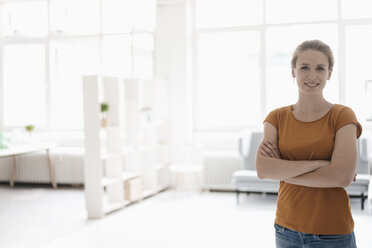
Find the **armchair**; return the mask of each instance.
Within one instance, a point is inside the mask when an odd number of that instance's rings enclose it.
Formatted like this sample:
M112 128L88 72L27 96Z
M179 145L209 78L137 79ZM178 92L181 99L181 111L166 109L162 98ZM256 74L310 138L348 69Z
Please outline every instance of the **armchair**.
M238 140L239 144L239 152L244 160L244 166L242 170L235 171L233 174L232 182L236 190L237 202L239 204L239 193L244 192L248 193L253 192L277 193L279 189L279 181L258 178L255 166L256 155L257 149L263 137L263 133L259 131L244 130L241 134Z
M356 181L346 188L347 193L351 197L360 197L361 199L361 208L363 211L364 207L364 202L368 197L368 191L369 183L371 178L370 171L370 163L368 153L368 142L367 138L361 138L359 139L358 140L358 159L357 174Z

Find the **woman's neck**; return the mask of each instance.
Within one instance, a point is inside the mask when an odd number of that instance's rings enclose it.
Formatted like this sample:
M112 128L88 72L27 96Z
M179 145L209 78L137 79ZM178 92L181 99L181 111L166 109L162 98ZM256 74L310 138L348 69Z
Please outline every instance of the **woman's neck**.
M304 95L300 94L297 103L296 102L293 106L292 104L292 110L298 112L306 113L317 112L322 112L322 111L330 109L334 104L333 104L329 102L321 95Z

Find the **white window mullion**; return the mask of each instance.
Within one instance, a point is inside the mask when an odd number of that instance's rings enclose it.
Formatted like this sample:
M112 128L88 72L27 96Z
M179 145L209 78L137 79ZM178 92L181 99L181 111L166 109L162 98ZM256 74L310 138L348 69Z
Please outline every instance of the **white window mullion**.
M261 29L260 30L261 39L260 60L260 66L261 74L260 78L261 80L260 95L261 113L261 117L262 121L265 117L266 113L266 83L267 85L266 78L266 32L267 28L266 21L266 0L263 0L262 5L263 3L263 24Z
M44 45L45 49L45 70L46 96L46 110L45 108L46 114L46 129L50 129L51 125L51 84L50 65L50 44L48 40Z
M47 39L45 43L45 69L46 89L46 129L50 129L51 127L51 87L52 81L51 83L50 66L50 29L51 31L50 22L50 17L51 19L50 12L50 1L47 1L47 29L48 34Z
M194 83L193 92L193 128L194 132L197 131L199 121L196 114L197 113L197 109L199 105L198 100L199 99L198 95L198 91L196 85L198 85L199 80L199 76L198 63L199 62L198 51L199 45L198 47L199 41L198 43L199 37L199 32L195 29L194 28L193 37L194 35L193 44L194 42L193 51L193 85Z
M339 96L339 102L345 104L346 102L346 85L345 76L346 76L345 69L346 71L345 62L345 53L346 49L345 42L345 24L341 16L342 10L341 0L338 0L338 19L339 31L338 35L339 43L339 56L338 60L339 66Z
M3 74L4 76L3 69L3 54L4 56L3 50L4 42L3 44L3 39L2 35L0 35L0 132L4 131L3 130L4 118L3 114L4 112L4 102L3 81ZM2 6L0 3L0 13L2 16ZM0 27L2 27L3 26L2 21L0 18ZM0 34L2 34L1 30L0 33Z
M103 0L100 0L99 3L100 7L99 14L100 14L99 21L99 26L100 24L99 30L99 34L100 38L99 39L100 44L99 59L100 59L99 66L99 74L102 75L103 73L103 37L104 39L103 30Z
M196 32L196 4L195 0L193 0L191 4L191 19L192 23L191 30L192 28L191 41L191 79L192 89L190 98L191 106L191 112L192 133L196 133L197 126L196 123L196 114L195 116L197 106L196 102L197 96L196 98L197 92L196 88L197 82L197 74L198 76L197 69L197 60L198 62L197 53L197 44L198 38Z
M4 119L4 100L4 96L3 77L4 73L3 68L3 58L4 52L3 54L4 49L4 45L2 41L0 41L0 100L0 132L3 131Z

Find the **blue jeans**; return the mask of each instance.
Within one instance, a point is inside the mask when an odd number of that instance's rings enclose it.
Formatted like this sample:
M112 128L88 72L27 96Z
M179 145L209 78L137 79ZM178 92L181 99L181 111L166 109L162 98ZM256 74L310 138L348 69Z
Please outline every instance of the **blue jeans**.
M274 224L275 230L275 240L277 248L310 248L314 247L319 248L357 248L356 244L354 232L350 234L346 235L322 235L310 234L294 231L290 229Z

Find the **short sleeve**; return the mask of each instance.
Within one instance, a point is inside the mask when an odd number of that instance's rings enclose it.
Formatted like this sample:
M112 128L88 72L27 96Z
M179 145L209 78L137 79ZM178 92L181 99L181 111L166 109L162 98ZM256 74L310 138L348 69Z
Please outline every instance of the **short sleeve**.
M351 108L347 107L344 107L340 112L340 113L338 116L336 123L336 132L342 127L348 124L355 124L357 127L357 131L356 133L358 139L361 136L362 132L362 127L360 123L358 121L354 112Z
M272 111L267 115L267 116L263 122L267 122L271 124L277 129L278 129L279 117L279 110L277 109Z

